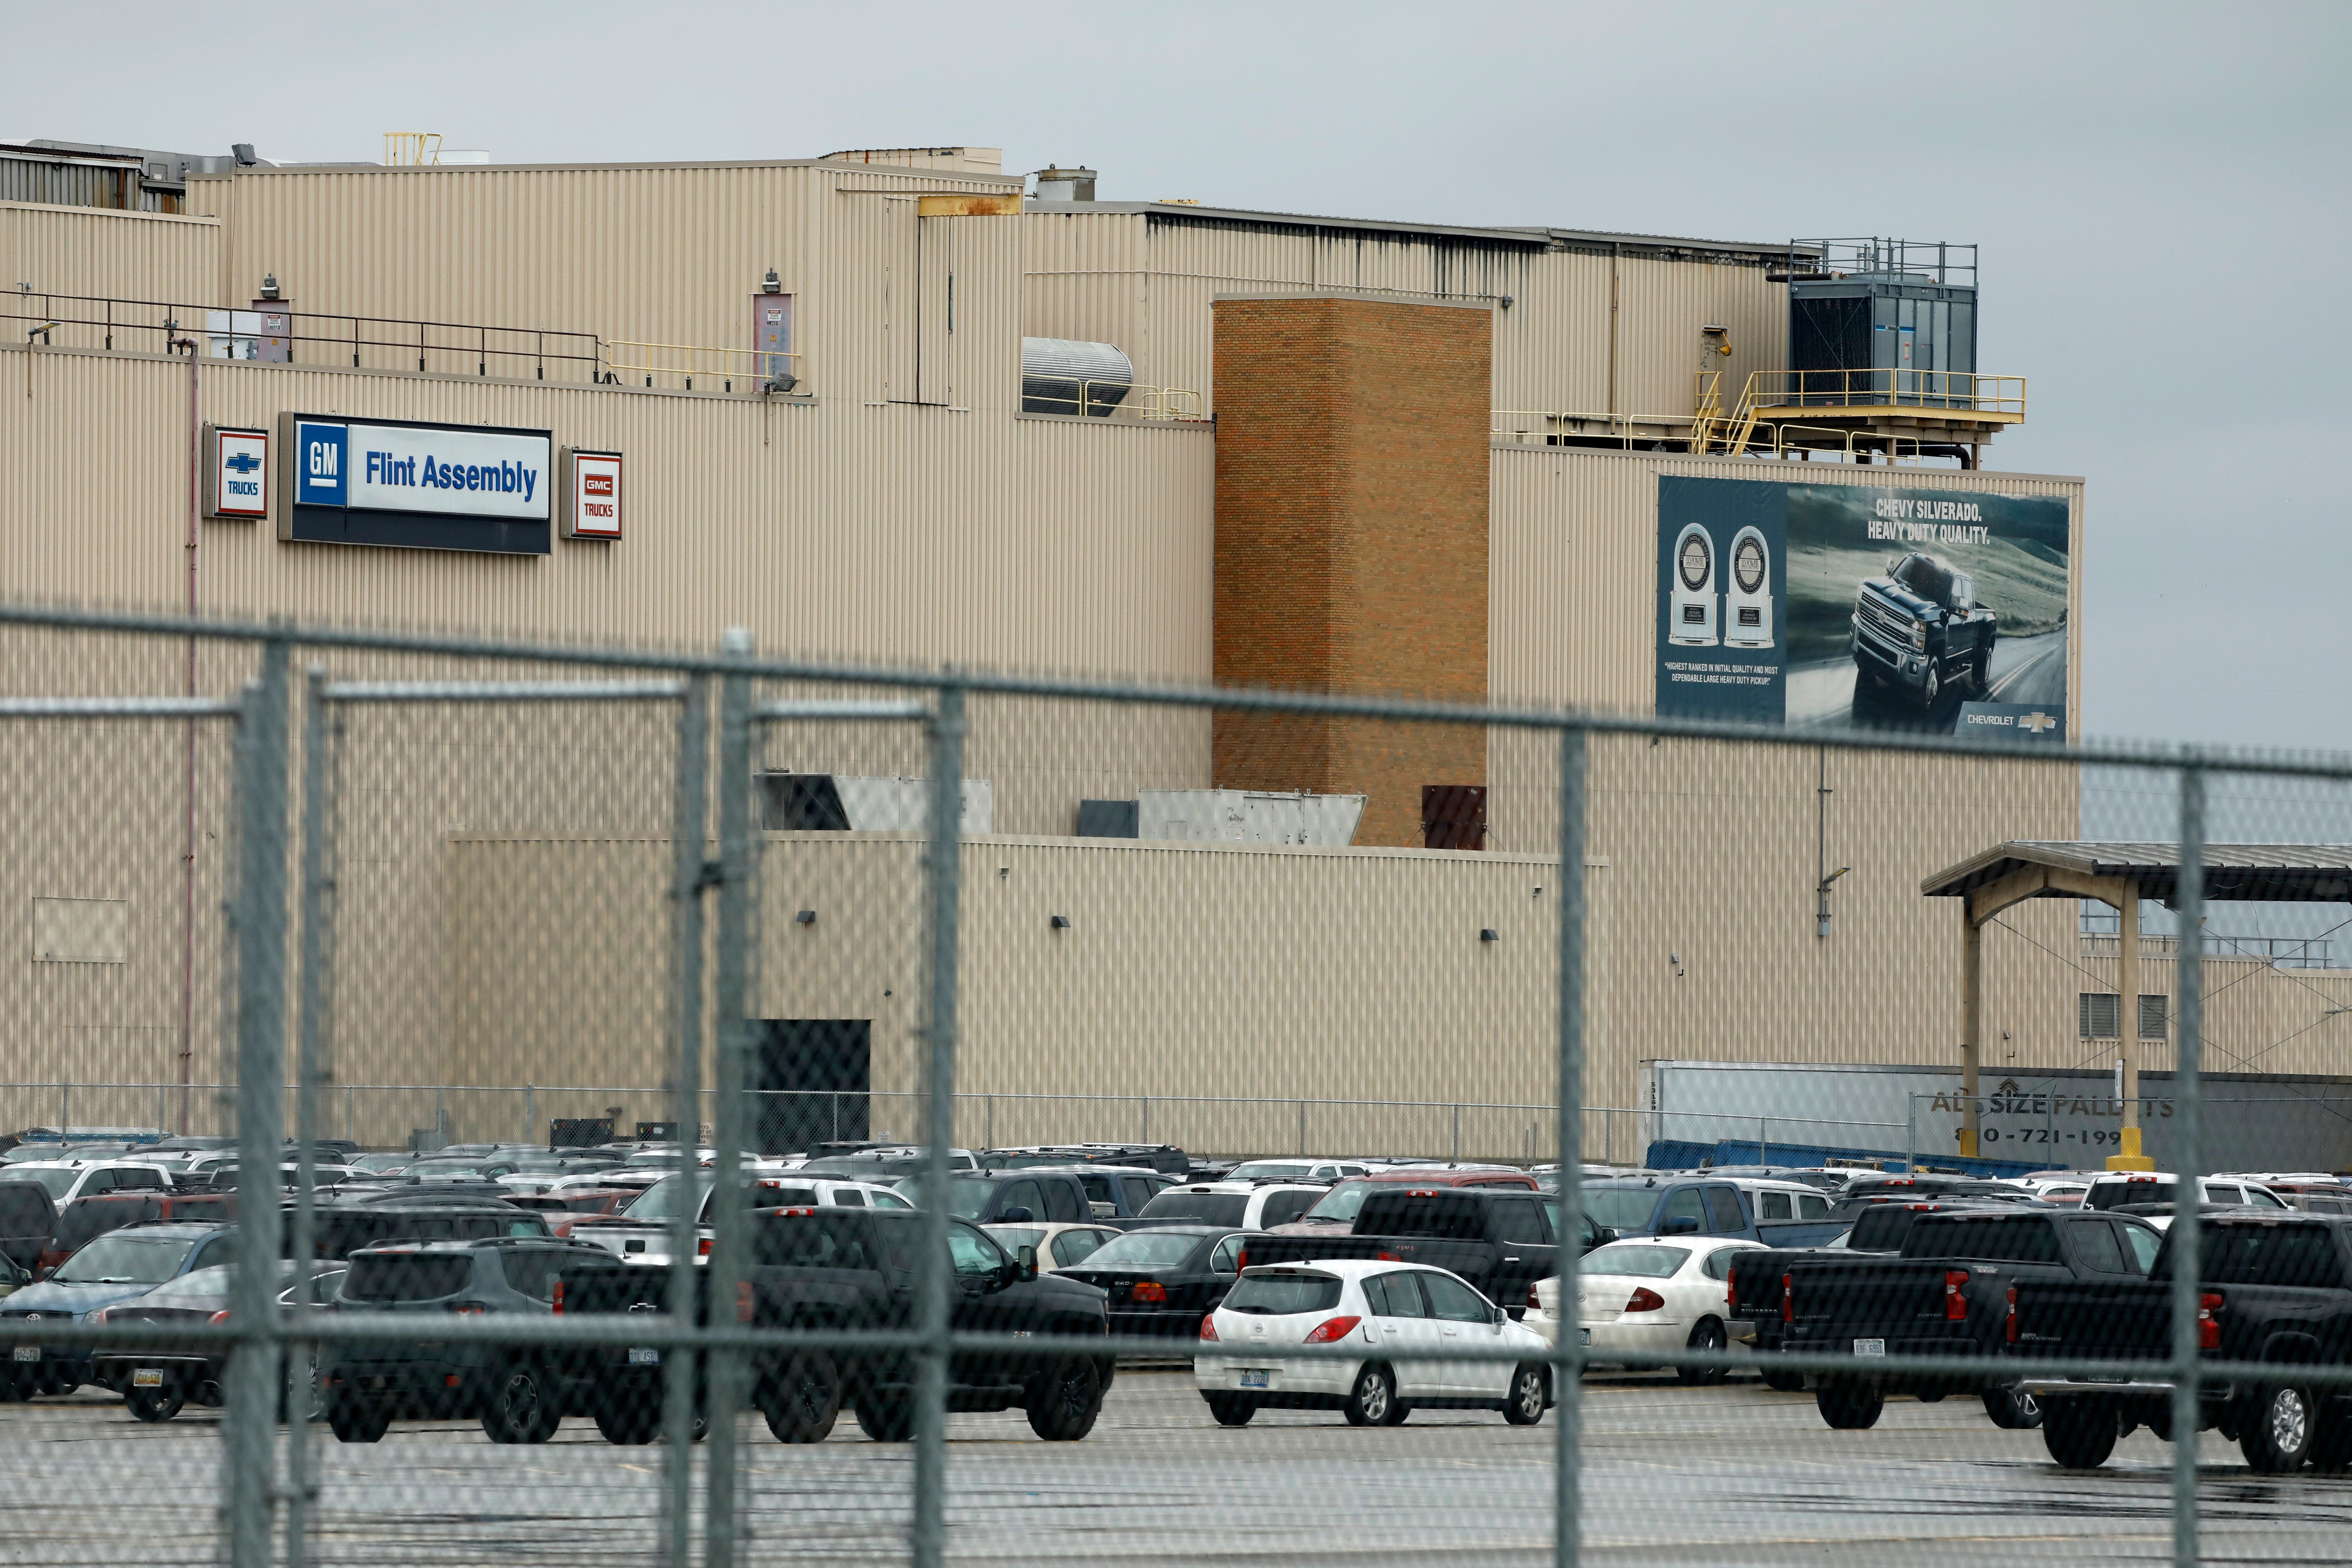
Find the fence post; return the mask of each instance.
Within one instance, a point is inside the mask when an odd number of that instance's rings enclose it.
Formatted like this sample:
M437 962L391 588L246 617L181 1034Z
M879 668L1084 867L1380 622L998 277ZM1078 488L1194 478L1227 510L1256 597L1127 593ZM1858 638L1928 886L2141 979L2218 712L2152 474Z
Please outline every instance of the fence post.
M288 644L274 637L262 645L259 679L247 688L237 722L238 801L238 879L231 912L237 943L236 1034L238 1055L239 1242L247 1258L276 1259L281 1193L277 1172L282 1150L287 888ZM250 1266L237 1270L231 1285L231 1321L239 1331L226 1373L226 1525L231 1568L268 1568L272 1556L278 1344L272 1270Z
M679 1159L677 1174L687 1194L673 1210L667 1312L674 1325L692 1323L700 1269L696 1268L696 1188L702 1034L703 890L705 877L708 721L706 684L693 679L682 694L678 728L673 852L671 1004L675 1047L671 1084ZM696 1356L674 1348L664 1356L662 1421L665 1439L664 1557L669 1568L691 1568L693 1415Z
M2175 901L2178 917L2177 970L2176 1133L2181 1147L2172 1168L2191 1175L2205 1171L2200 1140L2203 882L2201 861L2205 845L2205 773L2192 765L2180 773L2179 868ZM2200 1399L2197 1311L2202 1268L2174 1267L2171 1290L2172 1431L2174 1436L2172 1489L2174 1561L2178 1568L2194 1568L2199 1561L2199 1534L2196 1510ZM2199 1205L2177 1204L2171 1244L2175 1258L2200 1259Z
M323 692L325 670L314 665L307 673L304 706L300 952L297 1024L296 1163L298 1173L289 1252L297 1266L296 1315L308 1317L314 1258L314 1183L318 1089L329 1075L324 1068L330 1035L332 871L328 851L330 711ZM310 1475L310 1407L318 1389L317 1343L312 1341L288 1346L285 1389L288 1413L285 1562L288 1568L302 1568L307 1550L308 1508L316 1489Z
M1554 1558L1559 1568L1575 1568L1580 1552L1580 1377L1584 1357L1569 1341L1569 1326L1578 1290L1581 1226L1581 1147L1584 874L1586 731L1571 726L1561 731L1560 767L1559 987L1556 1093L1561 1235L1572 1239L1560 1247L1558 1293L1559 1331L1553 1362L1556 1407Z
M535 1086L527 1082L524 1088L524 1115L523 1142L537 1142L532 1131L536 1124L535 1107Z
M751 811L754 746L751 677L732 671L720 678L718 811L719 844L719 924L714 998L717 1031L713 1119L713 1239L706 1282L713 1326L734 1321L737 1289L745 1264L749 1210L735 1197L745 1125L743 1092L758 973L758 846ZM733 1568L737 1561L736 1514L738 1425L747 1355L740 1349L714 1349L708 1357L704 1568ZM722 650L730 657L749 659L753 647L749 631L737 626L726 632Z
M1461 1105L1457 1102L1452 1107L1452 1159L1454 1163L1459 1163L1461 1152L1460 1138Z
M926 1176L921 1214L925 1263L919 1275L919 1321L925 1343L918 1360L917 1445L911 1537L912 1568L940 1568L944 1554L945 1406L952 1288L946 1201L953 1132L959 871L965 708L964 689L951 684L940 687L930 724L929 858L926 921L929 990L924 1018L926 1043Z

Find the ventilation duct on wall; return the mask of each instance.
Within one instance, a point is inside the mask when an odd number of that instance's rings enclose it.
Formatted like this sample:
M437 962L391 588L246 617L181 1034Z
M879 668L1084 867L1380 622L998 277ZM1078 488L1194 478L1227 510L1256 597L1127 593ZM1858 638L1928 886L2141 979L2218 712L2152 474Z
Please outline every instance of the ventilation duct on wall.
M1108 417L1124 401L1134 382L1133 367L1126 353L1111 343L1061 339L1024 337L1022 341L1022 413Z

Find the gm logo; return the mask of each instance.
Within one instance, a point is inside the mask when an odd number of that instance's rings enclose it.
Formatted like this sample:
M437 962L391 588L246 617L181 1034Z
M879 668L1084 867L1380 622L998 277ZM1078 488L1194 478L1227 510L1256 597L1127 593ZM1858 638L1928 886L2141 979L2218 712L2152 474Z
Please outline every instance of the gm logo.
M249 452L239 451L224 459L224 467L242 476L250 474L262 467L261 460Z
M347 429L343 425L298 421L296 427L296 503L305 505L343 507L348 504Z

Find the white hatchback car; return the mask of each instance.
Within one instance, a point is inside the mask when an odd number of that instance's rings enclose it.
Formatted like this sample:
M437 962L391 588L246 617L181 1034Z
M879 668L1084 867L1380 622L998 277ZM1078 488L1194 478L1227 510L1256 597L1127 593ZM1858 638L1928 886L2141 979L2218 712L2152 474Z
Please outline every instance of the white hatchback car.
M1669 1240L1633 1239L1607 1244L1584 1256L1578 1272L1580 1339L1600 1363L1639 1367L1649 1354L1663 1351L1723 1351L1748 1328L1729 1319L1727 1281L1732 1262L1742 1251L1761 1249L1757 1242L1679 1237ZM1556 1342L1559 1321L1559 1277L1538 1281L1524 1323L1548 1343ZM1719 1383L1726 1370L1720 1363L1707 1366L1677 1368L1678 1378L1687 1384Z
M1548 1367L1539 1360L1514 1361L1511 1352L1539 1358L1546 1345L1465 1281L1439 1268L1375 1260L1328 1260L1245 1268L1221 1305L1203 1320L1200 1339L1244 1354L1197 1356L1195 1383L1219 1425L1245 1425L1260 1408L1338 1409L1354 1426L1397 1425L1415 1408L1497 1409L1512 1425L1535 1425L1551 1401ZM1292 1359L1281 1351L1304 1344L1360 1346L1361 1358ZM1499 1352L1493 1361L1432 1359L1427 1352L1484 1347Z

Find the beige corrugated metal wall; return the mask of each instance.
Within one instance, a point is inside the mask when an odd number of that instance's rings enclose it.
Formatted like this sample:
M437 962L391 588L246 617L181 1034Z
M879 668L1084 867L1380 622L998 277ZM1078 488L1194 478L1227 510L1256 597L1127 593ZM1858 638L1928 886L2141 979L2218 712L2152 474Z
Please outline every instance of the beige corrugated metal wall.
M12 294L19 283L30 283L36 292L203 305L219 302L221 284L221 228L216 219L0 202L0 273ZM117 345L162 352L161 341L124 342Z

